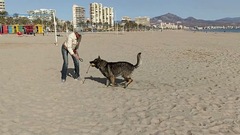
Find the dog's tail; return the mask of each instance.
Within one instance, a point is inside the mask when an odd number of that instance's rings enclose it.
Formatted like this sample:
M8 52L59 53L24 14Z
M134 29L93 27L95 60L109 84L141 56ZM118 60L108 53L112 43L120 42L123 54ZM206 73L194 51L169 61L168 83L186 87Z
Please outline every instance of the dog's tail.
M138 68L141 63L142 63L141 58L141 53L140 51L137 55L137 62L134 66L134 68Z

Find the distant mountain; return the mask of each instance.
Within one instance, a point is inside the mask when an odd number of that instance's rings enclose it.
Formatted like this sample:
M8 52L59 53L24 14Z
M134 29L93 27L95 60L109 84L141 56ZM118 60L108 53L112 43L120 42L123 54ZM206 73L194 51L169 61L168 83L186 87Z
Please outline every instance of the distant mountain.
M236 26L237 24L239 27L240 21L240 17L235 17L237 18L225 18L214 21L217 23L228 25Z
M160 21L160 20L164 22L172 23L176 23L178 21L182 21L183 19L182 18L170 13L167 13L167 14L160 16L152 18L150 20L151 23L156 23Z
M225 18L217 20L216 21L226 22L230 21L235 23L239 23L240 21L240 17L235 17L237 18Z
M197 19L193 17L191 17L185 18L185 19L173 14L169 13L167 13L167 14L151 18L150 21L153 24L159 24L160 21L168 23L180 23L185 26L191 27L198 26L240 26L240 17L232 18L225 18L217 20L205 20Z

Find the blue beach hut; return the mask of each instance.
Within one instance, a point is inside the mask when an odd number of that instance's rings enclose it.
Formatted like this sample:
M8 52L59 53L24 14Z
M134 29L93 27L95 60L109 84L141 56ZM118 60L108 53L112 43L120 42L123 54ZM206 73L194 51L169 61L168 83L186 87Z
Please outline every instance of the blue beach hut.
M3 28L1 24L0 26L0 34L4 33L3 32Z
M12 25L8 25L8 33L11 34L13 33L13 26Z

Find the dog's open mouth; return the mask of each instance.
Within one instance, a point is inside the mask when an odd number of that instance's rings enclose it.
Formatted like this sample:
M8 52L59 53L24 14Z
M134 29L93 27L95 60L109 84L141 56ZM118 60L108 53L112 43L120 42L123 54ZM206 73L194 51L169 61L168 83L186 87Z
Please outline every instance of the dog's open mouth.
M90 66L95 67L96 65L94 63L90 63Z

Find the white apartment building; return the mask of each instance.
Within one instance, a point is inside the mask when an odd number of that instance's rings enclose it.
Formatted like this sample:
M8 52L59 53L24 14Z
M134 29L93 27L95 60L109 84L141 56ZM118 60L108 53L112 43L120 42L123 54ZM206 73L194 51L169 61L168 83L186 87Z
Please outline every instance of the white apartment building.
M181 27L183 27L179 25L179 26L173 23L160 22L160 28L163 29L179 29Z
M131 21L131 18L128 16L123 16L122 19L122 21Z
M112 7L102 7L104 6L100 3L97 3L93 2L95 3L90 3L90 20L93 25L97 25L101 23L101 24L105 24L106 23L111 26L114 26L114 12Z
M0 0L0 11L5 11L5 0Z
M135 24L136 22L139 26L139 24L146 26L150 26L150 18L145 16L146 17L136 17L135 20Z
M31 20L33 20L39 18L44 20L48 20L48 21L52 20L53 16L53 14L54 12L56 16L56 10L52 9L40 9L38 10L30 10L26 12L30 15L29 16L28 18Z
M103 24L107 23L109 26L114 26L114 13L113 15L114 12L112 7L104 7L103 10Z
M82 7L77 5L73 5L72 9L73 15L73 28L77 28L76 27L81 25L81 23L85 23L85 8Z
M90 3L90 20L92 24L97 24L98 23L103 22L103 12L102 11L103 7L101 3Z

